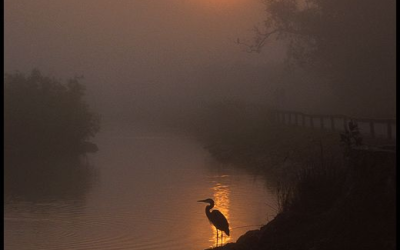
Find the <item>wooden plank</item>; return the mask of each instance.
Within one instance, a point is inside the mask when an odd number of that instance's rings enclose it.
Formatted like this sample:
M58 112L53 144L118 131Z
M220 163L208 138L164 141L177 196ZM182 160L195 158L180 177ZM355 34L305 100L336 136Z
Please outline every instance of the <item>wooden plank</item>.
M337 121L334 119L343 119L343 128L348 131L348 123L351 119L358 123L366 123L369 128L370 133L365 134L366 136L370 136L375 139L377 135L376 132L376 125L379 124L386 125L387 129L387 133L386 137L390 140L394 140L394 132L392 126L396 124L396 119L376 119L358 118L354 118L343 115L313 115L307 114L300 112L288 111L276 111L277 114L276 119L279 122L287 125L291 125L315 128L319 127L322 129L330 128L334 131L341 129L336 126ZM315 119L320 119L321 125L316 127ZM309 118L309 122L305 121ZM325 120L331 120L326 122ZM302 121L299 120L302 119Z

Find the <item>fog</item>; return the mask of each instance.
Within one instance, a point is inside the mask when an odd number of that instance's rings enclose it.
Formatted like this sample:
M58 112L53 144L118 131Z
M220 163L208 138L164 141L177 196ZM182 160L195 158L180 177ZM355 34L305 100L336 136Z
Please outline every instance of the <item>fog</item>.
M396 25L395 0L180 0L6 0L4 6L4 115L5 249L12 249L113 249L210 249L240 240L238 247L245 249L395 249L396 119Z
M102 0L76 1L55 1L41 0L37 1L11 0L5 2L5 72L17 71L28 72L37 67L44 73L63 79L76 75L84 75L91 101L105 117L110 114L124 114L134 107L146 108L161 105L172 100L187 101L202 97L197 94L211 88L194 77L205 73L209 65L228 66L236 63L255 64L270 60L279 60L279 52L271 48L270 56L241 53L241 49L235 43L236 37L250 35L253 24L261 20L262 14L257 1L235 1L236 3L222 7L209 1L161 1L157 0L135 1L107 1Z
M304 112L331 113L345 113L346 110L332 108L338 101L332 93L331 86L321 79L308 75L299 75L295 77L296 81L282 73L285 56L285 43L271 38L260 53L247 53L245 47L236 43L238 37L243 41L251 41L254 36L254 26L262 23L265 19L265 6L258 0L222 0L218 1L204 0L130 0L111 1L107 0L61 0L57 1L45 0L5 0L5 72L19 71L29 73L34 67L46 74L62 80L77 75L84 75L89 102L103 117L103 121L112 120L124 121L145 113L175 111L179 108L188 110L201 104L226 99L236 99L272 105L277 105L273 98L273 92L279 89L285 89L287 98L279 108L288 109L299 109Z

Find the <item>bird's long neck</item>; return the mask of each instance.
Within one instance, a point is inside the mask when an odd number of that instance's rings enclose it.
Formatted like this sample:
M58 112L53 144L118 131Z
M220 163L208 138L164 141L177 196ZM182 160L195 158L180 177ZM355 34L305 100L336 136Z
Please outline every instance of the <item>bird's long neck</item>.
M207 217L209 217L211 213L211 210L214 206L214 204L209 204L211 205L206 206L205 210Z

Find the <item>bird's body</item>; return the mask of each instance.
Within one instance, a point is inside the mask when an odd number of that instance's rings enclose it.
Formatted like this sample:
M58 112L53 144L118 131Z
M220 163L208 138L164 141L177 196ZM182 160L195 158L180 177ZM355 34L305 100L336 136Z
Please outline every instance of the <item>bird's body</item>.
M209 210L207 205L206 210L206 215L209 220L217 229L222 231L229 236L230 232L229 231L229 224L227 220L223 214L218 210L214 210L210 212L211 207Z
M214 206L214 201L211 199L207 199L205 200L201 200L197 202L202 202L209 203L209 205L205 207L205 212L208 219L216 228L217 230L217 243L218 241L218 230L222 230L225 234L229 236L230 234L229 228L229 224L227 220L223 214L220 211L216 210L211 211L211 210ZM221 234L221 239L223 236L223 234Z

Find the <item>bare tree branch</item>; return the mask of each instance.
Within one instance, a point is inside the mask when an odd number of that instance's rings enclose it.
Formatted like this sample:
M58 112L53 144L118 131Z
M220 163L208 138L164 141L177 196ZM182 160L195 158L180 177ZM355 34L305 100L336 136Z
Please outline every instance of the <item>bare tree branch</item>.
M272 35L281 31L280 29L276 29L266 33L261 33L258 28L259 27L255 27L255 31L257 35L257 38L261 39L254 44L250 44L243 42L242 43L238 37L237 40L237 44L243 45L247 47L247 52L250 53L255 52L259 53L264 45L264 44L268 38Z

